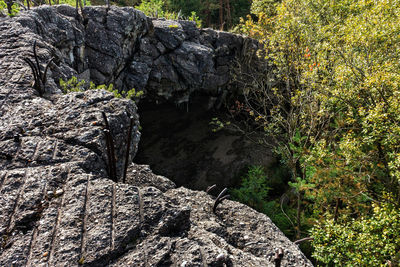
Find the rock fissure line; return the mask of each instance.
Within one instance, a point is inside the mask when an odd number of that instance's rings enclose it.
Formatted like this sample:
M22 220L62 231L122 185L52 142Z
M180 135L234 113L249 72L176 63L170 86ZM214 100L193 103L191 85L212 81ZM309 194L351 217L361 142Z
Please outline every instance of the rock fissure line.
M7 235L11 233L13 229L12 230L12 225L15 214L17 209L21 194L23 192L25 185L27 171L25 169L24 175L25 179L23 179L23 183L22 184L19 188L16 199L15 199L10 216L5 228L5 233L3 234Z
M52 258L54 254L55 248L55 241L58 229L60 224L62 213L62 207L63 207L65 203L63 202L65 201L64 194L63 194L60 201L56 201L57 209L57 214L56 216L54 228L53 228L51 236L50 244L49 246L50 250L47 257L45 257L47 262L51 263L52 262ZM68 175L69 177L69 172Z
M112 184L112 194L111 213L112 222L111 227L111 235L110 240L111 238L110 247L111 251L114 251L115 249L115 225L116 207L116 185L114 184Z
M85 252L86 243L87 227L87 222L88 212L87 208L89 203L90 187L90 180L91 174L87 174L87 180L85 192L83 208L83 215L82 213L83 218L82 222L81 235L80 256L80 261L82 258L83 262L86 257Z

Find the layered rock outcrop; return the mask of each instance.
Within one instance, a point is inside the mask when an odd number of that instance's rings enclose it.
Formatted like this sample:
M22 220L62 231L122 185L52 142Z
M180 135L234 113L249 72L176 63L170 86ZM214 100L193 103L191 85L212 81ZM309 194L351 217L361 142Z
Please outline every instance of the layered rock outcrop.
M141 13L130 8L87 7L78 20L74 8L66 6L41 7L12 19L0 18L0 174L0 266L273 266L273 255L278 248L284 249L283 266L310 266L311 264L294 244L290 242L268 217L236 202L226 200L212 213L213 198L204 192L175 187L167 178L153 174L148 167L132 164L128 171L127 183L115 182L109 179L102 112L107 114L116 149L117 175L120 182L130 117L134 118L130 159L135 155L140 137L137 109L133 101L114 98L112 94L101 90L62 94L57 86L58 78L67 78L76 75L101 83L113 82L122 88L136 87L146 89L148 93L165 98L178 94L176 101L182 101L193 90L219 90L223 85L213 87L206 84L218 78L218 68L224 65L234 47L217 43L211 36L228 40L240 37L206 30L201 35L191 34L184 21L177 26L156 28L167 21L152 22ZM34 40L37 44L40 63L54 56L56 61L50 68L45 96L40 98L32 86L31 70L22 58L30 57ZM150 52L147 59L145 53L155 47L160 55ZM221 51L221 58L215 55L216 51ZM192 57L189 64L184 57ZM177 71L178 66L188 72ZM166 88L169 82L175 86ZM207 60L210 52L212 60Z
M85 7L81 16L77 16L75 9L69 6L60 6L53 8L40 8L29 14L22 13L15 21L42 37L39 45L44 48L42 56L56 56L57 67L52 68L51 75L57 83L59 78L65 79L75 76L101 84L113 83L120 90L128 90L132 88L139 90L144 90L155 99L164 100L171 99L176 103L189 102L190 94L195 91L205 92L211 95L220 96L226 92L230 77L229 72L229 66L245 51L251 51L248 47L257 46L257 43L238 35L206 29L198 29L193 21L184 21L152 20L141 13L129 8L110 9Z

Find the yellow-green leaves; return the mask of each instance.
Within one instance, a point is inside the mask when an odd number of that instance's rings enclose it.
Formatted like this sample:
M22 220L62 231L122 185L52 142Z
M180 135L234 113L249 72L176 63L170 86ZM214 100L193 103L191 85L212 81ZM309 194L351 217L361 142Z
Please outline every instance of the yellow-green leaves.
M400 15L400 0L375 1L337 0L283 0L272 17L260 14L257 20L250 18L243 22L242 31L264 43L266 57L274 63L276 77L281 81L280 87L274 89L270 88L262 95L253 92L263 91L257 88L246 95L252 100L254 117L262 116L267 123L266 132L279 138L278 148L286 163L302 175L292 184L310 200L308 208L315 210L315 219L325 222L314 229L315 241L315 256L323 263L354 266L377 266L387 264L390 259L395 266L400 247L398 225L391 218L400 218L399 207L390 206L391 201L400 199ZM255 106L271 100L275 103L264 109ZM372 210L371 205L372 199L381 203ZM305 142L296 142L298 132ZM390 192L391 198L387 197L385 192Z
M59 83L61 88L64 93L85 91L86 89L95 90L105 90L109 92L113 93L116 98L125 98L133 100L139 99L144 95L144 91L137 91L133 88L127 91L119 91L118 89L114 89L114 84L104 85L106 84L97 85L92 82L87 83L85 80L79 79L79 81L77 77L73 76L72 78L67 81L60 79Z

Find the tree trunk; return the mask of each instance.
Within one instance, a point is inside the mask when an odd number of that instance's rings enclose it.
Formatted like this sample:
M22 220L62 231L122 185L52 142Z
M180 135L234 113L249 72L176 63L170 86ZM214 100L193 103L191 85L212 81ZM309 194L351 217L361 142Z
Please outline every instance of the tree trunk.
M334 222L336 222L338 218L339 214L340 198L337 198L336 201L335 209L334 214Z
M219 14L220 26L220 30L223 30L224 26L224 19L223 4L223 0L219 0Z
M232 25L231 13L230 6L230 0L225 0L226 16L227 26L229 29Z
M205 27L210 27L210 23L211 23L210 21L211 17L210 4L209 0L206 0L206 5L205 5L206 7L204 11L204 12L206 15Z

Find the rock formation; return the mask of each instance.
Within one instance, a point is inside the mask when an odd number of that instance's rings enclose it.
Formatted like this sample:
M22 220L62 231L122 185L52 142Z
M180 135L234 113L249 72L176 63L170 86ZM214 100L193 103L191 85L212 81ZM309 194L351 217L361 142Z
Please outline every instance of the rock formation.
M121 182L130 116L135 123L132 133L130 159L135 155L140 137L137 107L131 100L113 98L111 93L99 90L62 94L57 84L59 78L68 78L74 75L100 83L112 82L121 88L137 88L146 90L148 94L165 99L173 97L177 103L186 100L194 90L205 90L218 94L227 81L227 64L243 46L243 39L235 35L204 29L200 35L190 22L151 21L140 12L127 8L86 7L78 18L75 9L67 6L40 7L12 19L0 17L0 180L0 266L274 266L274 252L281 247L284 252L282 266L308 266L312 265L295 244L290 242L268 217L236 202L226 200L218 206L215 215L212 211L214 199L204 192L175 187L167 178L153 174L148 167L135 164L129 166L127 183L115 182L109 179L102 112L107 114L115 146L118 178ZM38 54L41 64L54 56L56 61L50 67L45 97L40 97L32 87L32 73L24 58L32 58L32 46L35 40L38 45ZM238 38L242 46L235 46Z

